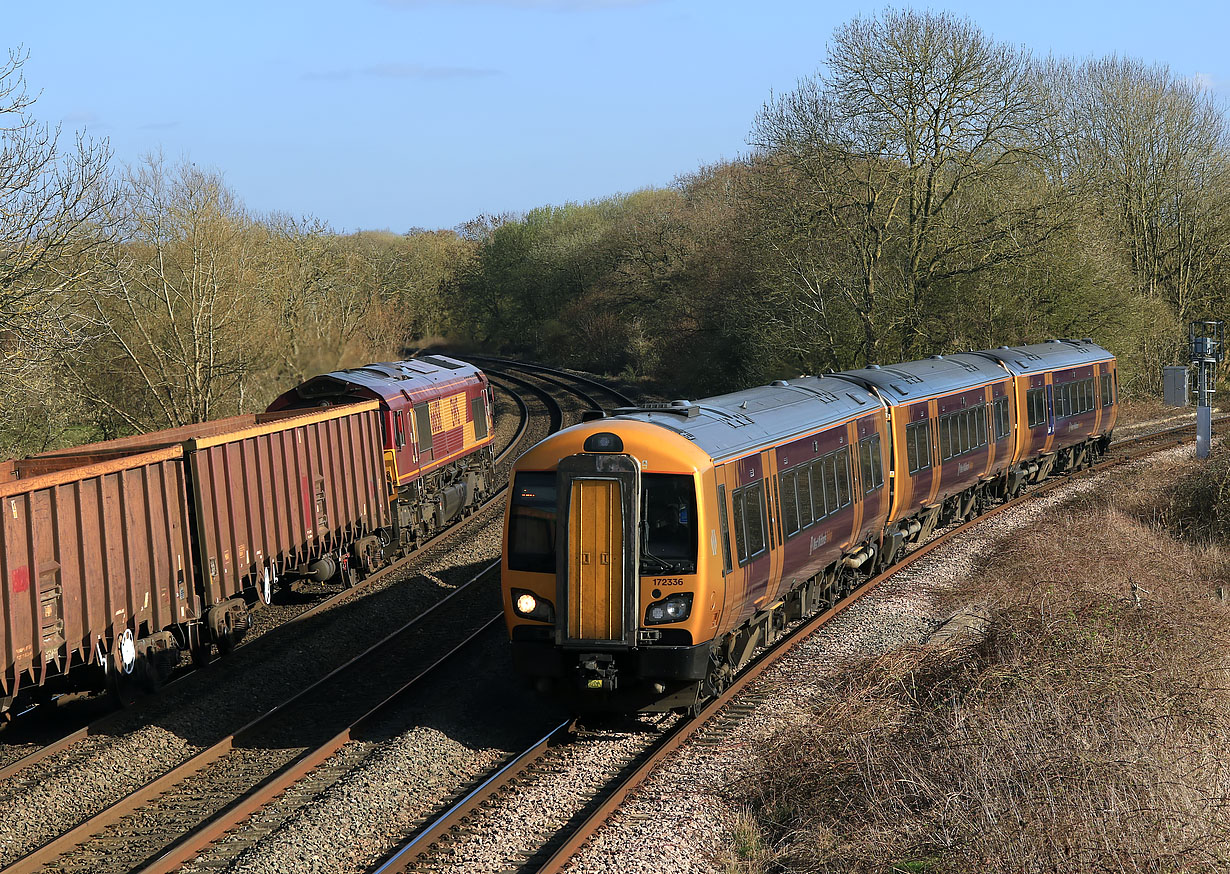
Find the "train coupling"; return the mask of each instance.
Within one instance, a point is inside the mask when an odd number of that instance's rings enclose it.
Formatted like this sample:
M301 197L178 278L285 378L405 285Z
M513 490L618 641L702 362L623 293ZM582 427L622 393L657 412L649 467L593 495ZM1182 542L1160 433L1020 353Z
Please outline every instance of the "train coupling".
M578 672L581 688L595 690L615 691L618 687L618 673L613 654L581 654L578 659Z

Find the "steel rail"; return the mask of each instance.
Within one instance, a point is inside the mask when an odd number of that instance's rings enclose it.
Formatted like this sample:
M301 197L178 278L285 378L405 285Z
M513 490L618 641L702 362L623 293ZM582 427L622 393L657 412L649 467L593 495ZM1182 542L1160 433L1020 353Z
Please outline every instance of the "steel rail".
M635 401L622 392L594 378L573 373L562 369L531 362L521 361L504 357L478 355L467 357L483 361L491 361L501 365L509 366L561 376L593 386L615 397L620 404L630 406L635 405Z
M643 755L643 760L635 769L616 781L604 798L564 839L545 861L533 870L538 874L556 874L597 831L629 794L643 783L664 760L711 722L730 702L773 664L842 612L892 577L958 536L1007 511L1037 498L1078 478L1094 475L1183 443L1179 440L1154 446L1063 475L1032 487L1025 493L987 510L970 520L946 530L934 539L912 551L888 569L866 581L834 606L797 626L777 642L760 653L721 694L706 704L698 715L684 720ZM1121 441L1119 447L1156 440L1161 432ZM1170 431L1185 430L1193 425L1176 428Z
M572 723L568 721L557 726L527 749L510 760L432 822L421 829L375 869L373 874L395 874L409 870L409 866L427 854L434 843L450 830L462 823L487 800L496 796L518 776L542 757L550 747L567 741Z
M540 852L550 851L540 864L525 869L540 872L558 872L614 811L664 760L711 723L740 694L781 657L891 577L959 535L1008 510L1035 499L1079 477L1093 475L1181 443L1174 435L1195 426L1182 425L1116 442L1114 449L1162 441L1162 445L1153 445L1041 483L1013 499L988 510L973 519L943 531L932 540L912 550L890 568L864 582L834 606L796 625L770 646L761 650L722 694L708 702L696 716L682 718L633 760L634 766L599 792L588 808L546 842ZM417 831L374 870L378 874L395 874L411 870L416 863L431 854L434 848L449 831L469 820L488 801L506 791L514 778L547 756L550 747L568 738L568 726L562 725L503 766L427 826Z
M385 699L352 721L342 730L313 750L307 751L224 808L210 819L134 870L139 874L168 874L198 855L211 845L307 776L355 738L356 734L397 707L430 676L503 618L503 613L496 613L484 624Z
M284 700L274 705L237 730L165 772L157 778L82 821L72 828L1 869L0 874L30 874L84 843L99 832L141 808L184 780L218 760L252 736L272 726L290 710L291 706L302 701L309 695L346 672L357 670L366 663L382 661L378 657L395 646L400 646L403 639L429 616L498 568L499 561L491 563L476 575L410 621ZM502 614L496 614L483 624L484 629L500 618Z
M386 567L367 577L354 587L337 592L318 602L260 637L241 644L240 649L283 629L318 615L405 568L412 561L461 531L467 525L502 500L506 484L492 493L491 497L467 517L459 521ZM51 756L68 748L88 737L107 733L115 725L131 717L133 711L154 703L149 699L135 707L109 713L20 758L0 769L0 781L8 780ZM529 426L530 414L525 400L516 392L500 386L501 390L512 397L519 410L520 418L517 430L495 459L497 465L508 458L524 438ZM180 684L191 677L202 678L223 671L230 662L227 658L213 659L209 664L189 671L164 684L164 690Z

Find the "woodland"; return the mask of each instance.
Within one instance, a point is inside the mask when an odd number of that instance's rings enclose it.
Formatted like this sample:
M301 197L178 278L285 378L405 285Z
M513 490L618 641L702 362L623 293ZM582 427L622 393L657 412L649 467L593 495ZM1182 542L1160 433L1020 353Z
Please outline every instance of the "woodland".
M257 410L289 385L318 373L404 355L423 346L513 354L640 382L676 396L701 396L777 378L1057 337L1092 337L1120 356L1122 391L1140 397L1160 390L1160 367L1180 360L1189 319L1223 316L1230 291L1230 140L1224 106L1203 83L1138 58L1044 58L992 38L971 20L943 13L891 10L851 20L833 32L815 74L766 99L748 126L747 151L735 160L683 171L672 185L504 215L482 215L454 229L338 233L317 218L251 212L219 171L153 154L132 165L118 163L106 141L71 135L37 121L22 49L10 49L0 75L0 457Z

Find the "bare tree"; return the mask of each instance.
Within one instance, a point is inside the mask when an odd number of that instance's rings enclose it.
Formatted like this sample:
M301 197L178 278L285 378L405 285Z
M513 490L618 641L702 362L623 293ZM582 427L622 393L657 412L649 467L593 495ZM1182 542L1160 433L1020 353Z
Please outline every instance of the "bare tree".
M994 42L971 22L945 14L889 11L878 17L856 19L838 29L829 47L827 73L802 80L794 91L769 102L758 117L751 137L765 161L776 166L780 192L792 192L791 221L778 246L783 262L790 265L805 306L821 316L832 307L825 298L841 299L863 328L857 359L869 360L886 328L896 334L907 355L925 334L933 287L1034 252L1061 220L1055 196L1063 191L1041 184L1051 136L1051 104L1032 60L1022 51ZM840 281L856 265L857 283ZM1002 188L1016 193L1003 198Z
M1076 133L1063 154L1072 175L1080 175L1122 241L1141 292L1168 301L1181 324L1208 311L1216 285L1223 285L1227 253L1230 249L1230 135L1222 109L1193 82L1176 77L1168 68L1113 56L1084 64L1070 74L1069 108Z
M269 352L272 320L264 299L263 275L254 254L261 239L252 222L218 175L185 163L170 169L158 155L126 174L120 218L124 239L108 249L108 277L87 303L96 342L72 361L86 395L131 427L142 430L185 424L239 411L247 405L250 377Z
M28 55L19 48L10 50L0 66L0 366L5 376L0 382L0 408L17 409L46 387L45 368L55 352L77 343L78 336L69 299L94 273L98 247L106 242L110 233L109 212L114 194L109 175L110 150L106 141L95 142L79 134L69 147L61 142L60 130L41 123L30 113L36 99L27 90L22 70Z

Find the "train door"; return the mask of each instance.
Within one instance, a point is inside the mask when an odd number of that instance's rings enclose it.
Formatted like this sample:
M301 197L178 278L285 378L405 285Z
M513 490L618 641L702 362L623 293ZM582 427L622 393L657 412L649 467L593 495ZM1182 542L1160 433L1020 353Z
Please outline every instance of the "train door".
M578 479L571 483L568 553L568 575L571 582L568 615L568 637L575 639L602 640L620 640L624 638L623 617L625 611L624 594L629 587L623 575L624 553L621 489L619 481L612 479Z
M745 603L760 607L767 601L772 559L770 541L769 484L761 454L757 454L736 462L739 486L732 495L732 526L734 530L738 566L742 569L746 592Z
M717 507L717 535L718 541L715 562L720 562L721 572L720 582L714 572L708 575L711 596L712 626L714 633L718 632L722 617L728 614L732 598L732 590L735 586L733 552L731 543L729 497L729 492L726 482L726 472L724 466L715 466L713 470L714 485L713 493L716 497Z
M556 623L557 642L561 644L632 644L638 622L639 599L637 578L640 480L638 463L626 455L578 455L562 460L556 475L557 517L562 523L557 550L557 599L563 620Z
M1047 433L1048 437L1055 434L1056 426L1056 420L1053 395L1053 383L1049 378L1046 387L1047 421Z

